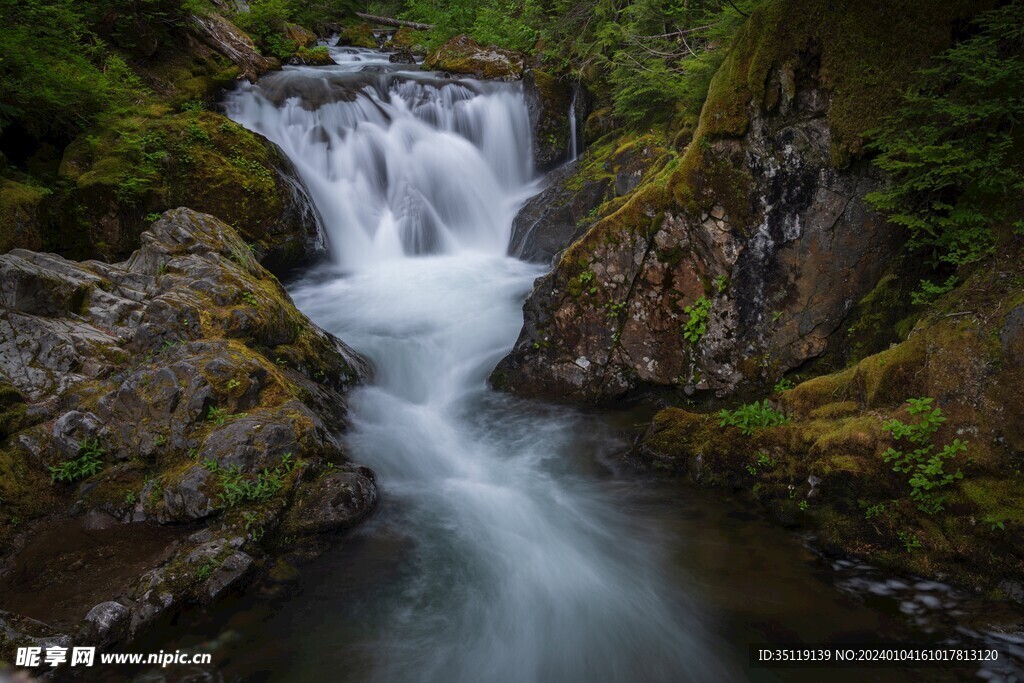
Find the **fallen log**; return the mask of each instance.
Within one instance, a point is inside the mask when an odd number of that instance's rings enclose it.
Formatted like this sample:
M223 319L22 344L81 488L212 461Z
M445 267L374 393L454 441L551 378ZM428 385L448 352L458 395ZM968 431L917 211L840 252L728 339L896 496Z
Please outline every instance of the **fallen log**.
M388 26L403 27L407 27L416 30L431 30L433 25L373 15L357 12L355 12L356 16L369 22Z

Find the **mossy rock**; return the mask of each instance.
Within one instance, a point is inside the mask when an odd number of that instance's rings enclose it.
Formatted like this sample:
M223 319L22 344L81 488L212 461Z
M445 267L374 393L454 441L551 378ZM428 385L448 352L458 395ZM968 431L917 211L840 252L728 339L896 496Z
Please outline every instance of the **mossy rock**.
M339 32L338 41L338 45L362 48L377 48L378 44L371 25L367 23L362 23L354 25L346 26Z
M43 200L51 194L51 190L7 179L0 179L0 252L5 252L15 248L39 249L42 243L40 212L40 206Z
M522 77L525 69L525 57L521 53L505 50L494 46L485 47L465 35L455 37L428 54L422 65L423 69L469 75L483 79L516 80Z
M251 243L259 259L279 273L317 257L319 217L289 161L275 145L215 112L192 109L179 113L156 111L154 116L136 116L83 134L67 147L60 174L72 182L70 191L62 199L63 210L59 225L46 236L45 247L69 257L97 257L112 261L125 257L138 245L138 236L149 223L148 217L167 208L182 205L216 215L235 227ZM64 235L79 234L82 242L68 244Z
M414 30L408 27L401 27L393 34L391 38L385 46L388 49L397 50L406 49L414 53L422 53L426 52L427 36L425 32Z

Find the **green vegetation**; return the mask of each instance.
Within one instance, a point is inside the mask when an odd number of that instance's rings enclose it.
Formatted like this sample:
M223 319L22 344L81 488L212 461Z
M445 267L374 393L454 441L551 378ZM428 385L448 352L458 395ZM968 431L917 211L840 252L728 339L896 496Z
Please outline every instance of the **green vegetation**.
M911 487L911 497L923 513L934 514L942 510L945 496L936 491L964 477L961 470L951 473L944 471L944 463L967 450L967 444L956 438L936 453L932 438L946 420L940 407L933 406L934 398L912 398L907 401L910 415L919 419L916 423L909 424L895 418L886 422L883 427L898 441L907 440L914 449L905 451L890 446L883 454L883 460L893 465L893 471L910 475L908 482Z
M1020 122L1024 116L1024 32L1024 3L1012 2L978 16L971 29L974 34L935 58L935 65L920 72L918 80L904 95L903 105L886 118L874 133L873 147L879 152L875 163L887 172L890 182L884 189L867 196L891 221L908 229L910 247L936 265L957 266L980 259L994 249L1000 227L1010 222L1023 231L1024 164L1021 153L1024 135ZM953 279L939 288L928 281L923 288L931 298L952 288Z
M683 337L692 344L697 344L706 332L709 319L711 304L711 300L707 296L702 296L690 305L684 307L684 311L689 317L683 328Z
M266 468L260 471L255 478L247 478L235 464L218 470L219 476L219 487L218 500L222 508L230 508L243 503L264 503L281 491L284 486L280 467L272 470Z
M101 445L98 439L84 440L79 447L79 452L76 458L65 461L59 465L50 467L51 480L54 484L58 481L68 483L87 478L98 473L103 468L102 459L105 454L105 450Z
M718 413L720 428L730 426L739 428L742 434L749 436L759 429L784 425L790 420L786 415L774 409L766 398L765 400L743 405L733 411L724 408Z
M409 0L403 17L435 25L425 41L429 47L436 47L455 35L467 34L479 42L522 51L538 50L545 67L555 72L570 71L581 77L618 119L634 127L674 119L695 119L705 98L712 76L724 57L724 46L760 0L695 0L687 3L674 0L634 0L630 2L562 0L487 0L483 2L426 0Z

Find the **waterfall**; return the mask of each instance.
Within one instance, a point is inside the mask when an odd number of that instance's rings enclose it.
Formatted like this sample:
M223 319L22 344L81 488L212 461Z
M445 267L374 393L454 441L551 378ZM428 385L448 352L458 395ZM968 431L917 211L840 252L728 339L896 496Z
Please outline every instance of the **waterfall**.
M383 506L362 534L392 540L388 567L358 599L319 600L300 637L289 640L293 655L276 665L280 680L485 681L645 681L724 680L728 678L697 604L668 577L663 537L607 501L604 486L592 475L594 459L624 444L597 420L565 408L524 402L489 390L485 378L511 346L522 324L522 302L543 269L505 256L512 218L525 198L535 190L527 109L519 85L445 79L437 74L398 71L380 52L333 49L337 67L291 67L235 91L226 102L230 117L279 144L298 168L323 216L335 263L290 287L297 305L321 325L346 340L374 362L374 382L352 394L350 445L353 459L377 471Z
M507 245L511 222L531 183L529 115L517 88L383 72L385 61L353 50L336 52L339 67L329 72L304 66L265 76L260 85L244 85L227 99L228 116L277 143L294 162L323 216L335 260L347 270L410 255L453 254L467 249L500 254Z
M576 112L577 102L581 88L577 82L573 88L573 95L571 99L568 116L569 124L569 138L568 161L571 162L577 159L579 154L578 147L577 117Z

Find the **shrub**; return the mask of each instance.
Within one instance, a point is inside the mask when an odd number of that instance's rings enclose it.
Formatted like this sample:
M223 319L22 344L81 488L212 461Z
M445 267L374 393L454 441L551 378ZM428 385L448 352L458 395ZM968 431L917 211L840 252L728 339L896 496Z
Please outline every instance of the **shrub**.
M883 460L893 465L893 471L910 475L908 481L911 487L911 499L915 501L919 509L927 514L934 514L944 509L942 504L946 495L939 495L936 491L964 477L959 468L954 474L944 471L944 464L966 450L968 445L956 438L937 452L931 438L946 420L940 408L932 405L934 398L913 398L908 401L910 415L919 418L918 423L908 424L896 419L889 420L882 426L898 441L906 440L916 449L904 451L891 446L883 455Z
M909 232L911 247L931 255L936 262L957 265L974 261L991 251L995 241L993 227L1008 219L1019 218L1020 197L1024 191L1024 165L1020 152L1024 139L1024 90L1019 86L1024 80L1024 30L1024 3L1014 2L980 15L974 24L978 33L942 54L934 67L921 72L920 82L905 93L903 104L875 132L874 148L880 152L875 163L889 174L889 186L868 195L868 200ZM1016 227L1024 229L1024 221L1017 220Z

